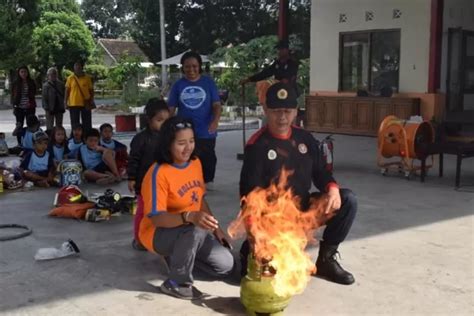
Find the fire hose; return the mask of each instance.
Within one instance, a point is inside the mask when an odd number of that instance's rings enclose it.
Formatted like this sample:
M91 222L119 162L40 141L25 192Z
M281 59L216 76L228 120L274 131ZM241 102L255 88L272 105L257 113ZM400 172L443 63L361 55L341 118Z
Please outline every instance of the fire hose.
M32 233L32 229L25 225L13 224L2 224L1 226L0 224L0 229L4 228L8 228L21 229L25 231L22 231L22 232L10 235L2 236L0 236L0 241L4 241L13 240L21 238L28 236Z

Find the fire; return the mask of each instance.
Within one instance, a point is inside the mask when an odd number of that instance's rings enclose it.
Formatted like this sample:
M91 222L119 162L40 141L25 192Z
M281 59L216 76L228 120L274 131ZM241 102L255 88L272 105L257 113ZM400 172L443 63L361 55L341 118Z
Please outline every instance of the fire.
M283 297L302 293L310 279L310 274L317 272L314 263L305 251L308 242L315 242L314 231L334 214L325 214L327 200L324 195L320 198L312 200L310 208L306 213L299 210L300 202L286 187L287 179L292 173L283 169L279 182L265 189L257 188L249 194L242 200L244 207L240 212L238 218L231 223L228 229L229 235L233 238L239 238L246 235L250 241L252 250L256 260L261 263L268 263L276 272L272 282L276 294Z

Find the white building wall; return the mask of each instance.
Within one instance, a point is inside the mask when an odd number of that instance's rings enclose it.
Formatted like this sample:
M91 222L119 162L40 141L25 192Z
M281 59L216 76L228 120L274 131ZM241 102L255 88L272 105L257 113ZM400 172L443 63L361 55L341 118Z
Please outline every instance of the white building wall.
M312 0L311 37L311 53L310 88L311 92L326 91L338 91L339 63L339 33L364 30L385 29L401 29L399 84L399 92L426 92L428 80L431 7L431 0ZM365 11L373 11L375 18L371 21L365 21ZM393 19L393 9L398 9L402 11L401 19ZM339 23L339 14L347 14L347 22Z
M441 92L446 93L447 67L448 43L448 28L462 28L466 30L474 31L474 0L444 0L443 25L442 48L441 80L440 81Z

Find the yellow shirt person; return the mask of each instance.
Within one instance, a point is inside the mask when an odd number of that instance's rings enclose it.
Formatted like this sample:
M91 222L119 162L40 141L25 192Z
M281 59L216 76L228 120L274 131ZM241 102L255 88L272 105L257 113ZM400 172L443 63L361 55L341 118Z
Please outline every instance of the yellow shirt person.
M92 128L92 109L95 107L94 102L94 91L91 77L85 74L83 70L84 64L84 60L79 60L74 63L74 74L73 74L67 78L64 100L65 105L69 110L71 122L71 125L73 129L81 124L85 132L86 131Z
M67 79L66 83L66 87L69 93L68 95L67 104L70 107L84 107L85 103L85 99L91 99L91 91L93 91L93 85L92 80L90 76L86 74L79 76L72 74Z

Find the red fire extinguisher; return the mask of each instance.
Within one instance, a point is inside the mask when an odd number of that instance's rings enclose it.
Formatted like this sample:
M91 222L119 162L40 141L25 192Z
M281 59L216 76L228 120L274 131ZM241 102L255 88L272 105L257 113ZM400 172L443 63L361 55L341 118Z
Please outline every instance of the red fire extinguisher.
M333 146L333 140L332 135L328 135L328 136L324 138L320 145L320 146L322 153L324 165L326 170L332 173L333 171L333 163L334 159L333 154L334 147Z

